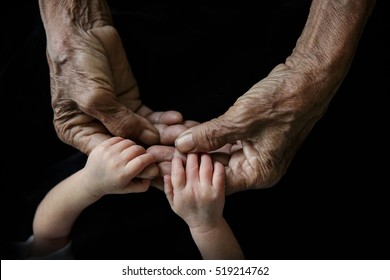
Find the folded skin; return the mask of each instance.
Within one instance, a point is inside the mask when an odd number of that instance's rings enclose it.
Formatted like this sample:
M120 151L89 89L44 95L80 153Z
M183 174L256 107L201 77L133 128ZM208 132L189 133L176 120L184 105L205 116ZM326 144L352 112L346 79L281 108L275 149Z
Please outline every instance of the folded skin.
M54 125L57 133L61 140L87 154L99 143L113 135L131 139L147 145L162 143L172 144L178 133L189 127L184 127L182 114L175 111L155 112L142 103L137 82L134 77L119 35L113 24L109 8L105 1L39 1L41 14L47 38L47 59L49 64Z
M231 150L229 161L225 167L226 172L227 194L252 188L264 188L274 186L285 173L293 157L317 121L321 118L348 71L365 24L375 4L375 0L351 0L337 1L313 0L306 24L290 56L244 94L222 116L188 129L178 111L154 112L142 103L137 84L127 60L119 35L113 26L110 12L106 2L97 0L87 1L41 1L40 7L47 38L47 54L50 71L52 100L55 128L60 139L87 154L99 143L112 136L121 136L147 145L164 144L153 148L161 151L172 144L177 136L182 133L176 140L175 145L182 154L192 151L213 152L228 144L236 144L238 140L242 148Z
M176 141L176 148L184 153L193 151L204 152L215 150L229 143L241 142L243 148L231 152L230 160L226 167L227 194L254 188L267 188L275 185L285 173L295 154L315 124L324 114L331 100L337 91L348 71L365 24L375 4L375 1L363 0L335 1L313 0L306 24L293 52L282 64L278 65L263 79L256 84L237 100L224 114L217 118L193 127L181 135Z
M109 8L105 1L76 1L72 0L58 1L49 1L39 0L40 10L46 34L47 42L47 60L49 65L52 102L54 117L53 123L58 136L62 141L87 154L101 142L113 136L119 136L130 139L140 144L147 145L159 144L172 145L176 137L182 132L190 127L183 123L183 116L178 111L155 112L142 103L137 83L127 59L119 34L114 27ZM139 176L147 177L154 173L157 167L154 163Z

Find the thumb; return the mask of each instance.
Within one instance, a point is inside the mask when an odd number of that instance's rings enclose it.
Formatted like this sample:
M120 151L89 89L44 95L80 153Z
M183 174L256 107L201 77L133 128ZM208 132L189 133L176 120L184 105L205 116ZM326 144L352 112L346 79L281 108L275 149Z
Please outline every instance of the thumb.
M102 106L96 106L93 112L86 112L101 121L105 127L109 130L111 134L136 141L139 141L145 144L151 145L159 142L159 134L157 130L149 120L135 113L121 103L113 96L107 95L105 102L101 102Z
M195 126L187 130L180 135L175 141L175 145L178 150L183 153L194 152L207 152L215 150L220 148L226 144L230 143L234 143L240 138L240 134L238 130L238 126L234 125L234 123L229 121L225 114L217 118Z
M159 132L150 121L143 117L135 113L128 109L128 115L125 119L125 122L123 127L124 131L124 137L126 138L138 140L145 144L150 145L156 144L160 142Z

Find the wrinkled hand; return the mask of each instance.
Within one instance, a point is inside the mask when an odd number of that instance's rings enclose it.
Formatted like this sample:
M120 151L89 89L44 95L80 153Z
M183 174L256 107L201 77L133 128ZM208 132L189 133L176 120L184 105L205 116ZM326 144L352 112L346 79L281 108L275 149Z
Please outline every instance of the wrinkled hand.
M127 58L117 31L110 24L91 29L85 32L72 34L65 52L60 55L51 51L50 44L48 46L48 60L50 68L52 103L54 114L54 125L58 135L61 140L87 154L99 143L113 135L131 139L135 141L149 145L159 143L173 143L172 135L177 136L177 128L181 133L185 128L176 125L182 123L182 115L176 111L160 112L154 112L142 103L139 97L139 90L135 79L128 63Z
M284 63L276 66L267 77L255 85L235 102L233 106L223 115L215 119L192 128L177 139L176 146L181 152L198 151L210 151L221 147L227 143L235 144L238 140L242 148L231 152L231 157L226 168L227 178L227 192L231 193L250 188L262 188L274 186L281 178L286 171L294 155L315 124L325 112L331 100L347 74L352 61L364 27L377 1L312 1L312 2L306 23L291 54Z
M274 68L270 75L256 84L230 107L226 113L217 118L193 127L181 135L176 141L176 148L182 152L198 151L202 152L215 150L227 144L231 144L230 158L226 166L226 193L228 194L252 188L264 188L273 186L279 181L286 171L295 153L310 131L315 123L323 115L335 89L318 80L316 81L284 64L281 64Z

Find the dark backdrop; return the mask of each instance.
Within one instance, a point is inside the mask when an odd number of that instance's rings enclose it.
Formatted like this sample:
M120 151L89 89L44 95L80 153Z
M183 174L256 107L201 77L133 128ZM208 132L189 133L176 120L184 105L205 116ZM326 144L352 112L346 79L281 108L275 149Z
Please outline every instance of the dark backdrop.
M249 259L369 259L389 258L388 224L389 210L387 170L388 165L388 108L386 101L389 94L389 24L384 2L380 1L368 22L349 73L325 115L316 125L294 159L287 173L277 185L269 189L248 191L228 196L226 200L225 215ZM163 4L157 1L127 4L110 0L115 25L120 33L135 75L139 83L143 102L155 110L178 110L188 119L204 121L221 114L244 92L290 54L305 22L310 1L270 1L261 8L241 5ZM48 68L45 55L45 35L39 13L37 0L20 3L14 2L2 11L1 71L2 151L2 260L15 258L10 249L12 242L25 240L32 232L31 225L35 209L47 191L58 182L84 165L85 156L60 141L55 134L52 122ZM163 193L151 187L147 193L105 197L84 211L77 221L72 234L74 255L80 259L198 259L200 256L183 221L172 212Z

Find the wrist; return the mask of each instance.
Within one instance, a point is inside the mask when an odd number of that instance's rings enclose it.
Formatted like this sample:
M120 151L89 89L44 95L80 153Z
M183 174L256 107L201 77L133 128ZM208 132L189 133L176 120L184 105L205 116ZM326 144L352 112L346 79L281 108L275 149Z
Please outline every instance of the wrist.
M211 233L217 230L221 227L222 227L224 223L226 223L225 219L222 217L219 219L211 221L189 222L187 223L189 227L190 231L193 236L198 235L206 235Z
M83 168L73 175L78 177L78 179L77 179L79 183L74 185L75 190L74 191L74 192L77 198L78 197L81 203L79 204L88 205L89 205L94 203L99 200L105 195L98 186L98 182L91 178L91 174L84 168Z
M39 4L42 21L44 26L47 39L48 46L52 52L61 52L64 48L71 47L73 39L83 35L81 34L91 29L108 25L112 25L112 20L110 11L106 1L98 0L65 0L61 1L39 0Z
M341 83L348 71L356 50L361 34L375 4L375 1L370 0L328 1L315 0L312 4L306 24L291 56L287 58L286 65L314 80L322 80L326 79L325 84L333 84L336 89Z

